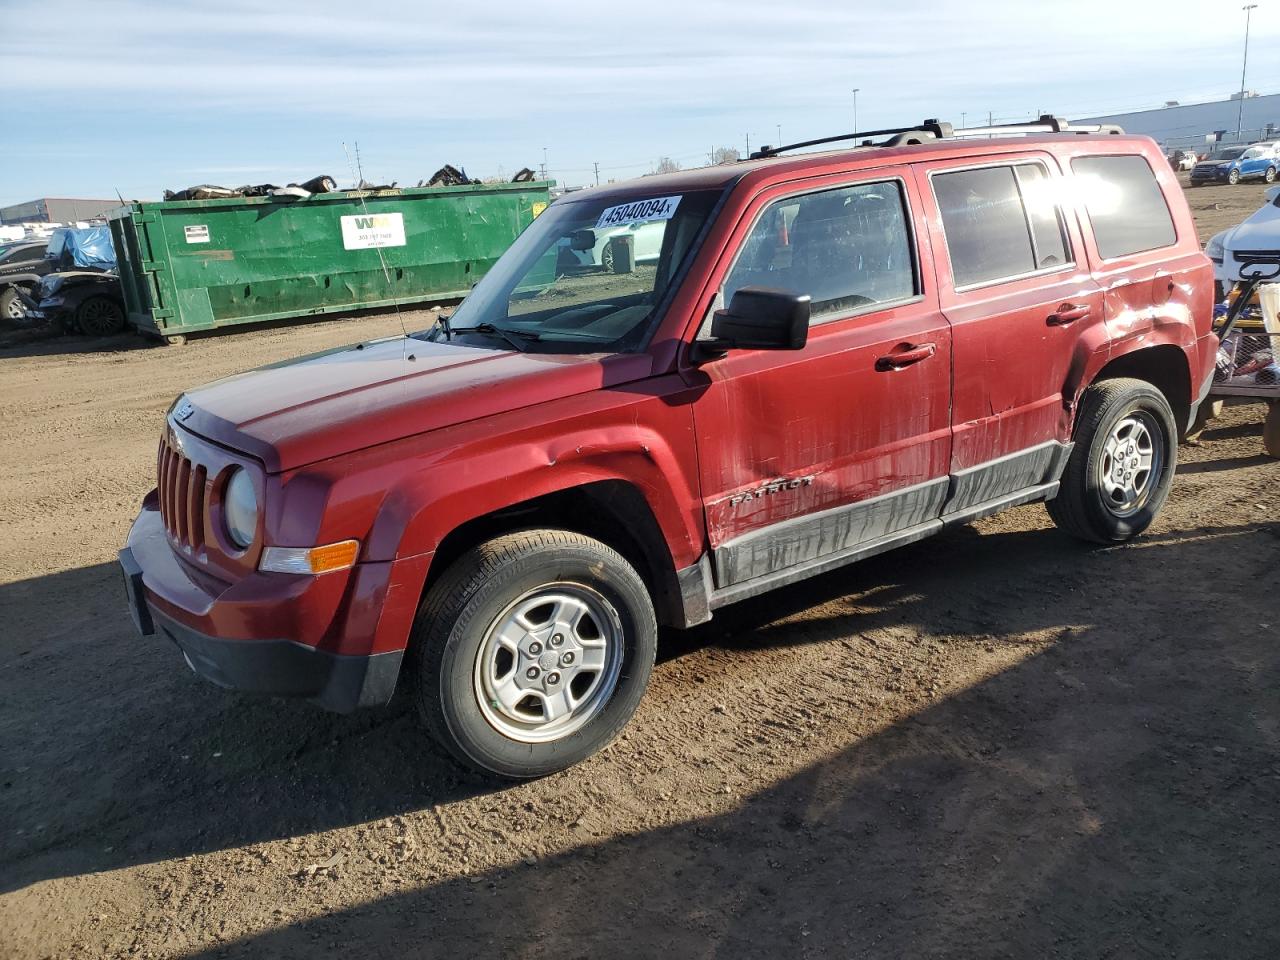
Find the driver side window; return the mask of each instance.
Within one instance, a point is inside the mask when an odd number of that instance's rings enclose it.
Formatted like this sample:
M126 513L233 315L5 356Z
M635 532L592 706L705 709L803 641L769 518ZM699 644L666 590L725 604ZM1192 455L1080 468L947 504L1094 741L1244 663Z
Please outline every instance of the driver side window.
M781 199L766 207L749 233L720 291L726 306L739 288L753 285L771 287L812 296L812 324L827 322L871 306L900 302L919 294L902 185L897 180L864 184Z

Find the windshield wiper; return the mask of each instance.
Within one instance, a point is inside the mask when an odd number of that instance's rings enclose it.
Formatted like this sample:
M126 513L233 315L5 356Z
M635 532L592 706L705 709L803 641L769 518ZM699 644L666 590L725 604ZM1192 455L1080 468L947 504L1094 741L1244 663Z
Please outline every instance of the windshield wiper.
M454 335L468 333L477 333L502 339L519 352L527 351L526 343L537 342L541 339L540 335L531 331L514 330L497 326L488 322L483 322L472 326L458 327L451 325L445 326L446 336L450 338ZM526 342L521 344L521 338Z

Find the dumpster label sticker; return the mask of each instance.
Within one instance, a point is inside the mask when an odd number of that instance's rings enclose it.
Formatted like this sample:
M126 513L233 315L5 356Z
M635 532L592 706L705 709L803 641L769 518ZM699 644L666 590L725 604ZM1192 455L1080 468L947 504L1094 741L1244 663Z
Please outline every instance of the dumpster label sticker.
M207 225L189 225L183 228L187 244L204 243L208 243L210 240L209 229Z
M404 246L406 242L403 215L397 212L391 213L365 214L340 217L344 249L349 250Z
M601 214L596 225L597 229L641 222L668 220L673 216L681 199L680 195L632 202L607 208Z
M543 202L534 202L531 207L532 216L536 218L538 216L545 210L548 205L547 202Z

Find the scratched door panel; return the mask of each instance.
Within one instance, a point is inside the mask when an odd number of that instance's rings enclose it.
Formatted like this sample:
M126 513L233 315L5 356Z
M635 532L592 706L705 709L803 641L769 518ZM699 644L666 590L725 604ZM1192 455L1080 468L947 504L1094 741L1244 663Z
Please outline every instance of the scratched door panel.
M694 372L706 386L693 406L708 537L719 562L728 556L718 548L749 537L755 559L738 570L717 570L719 585L811 560L883 533L881 519L893 527L909 522L911 510L867 511L867 517L845 517L800 536L786 536L792 547L773 551L759 539L772 528L784 535L786 521L822 515L947 477L950 455L951 338L931 284L922 281L915 238L921 233L909 184L880 172L847 177L823 191L774 190L743 217L752 226L739 232L739 253L719 290L729 301L736 279L808 293L815 298L815 318L802 351L733 351ZM813 256L822 274L809 278L795 266L802 256ZM819 195L822 203L791 210L796 198ZM885 363L923 349L923 358L915 362ZM770 245L763 259L755 243L763 230ZM755 255L759 269L742 272L741 263ZM852 288L845 292L832 277L849 276ZM821 241L813 255L805 243ZM901 272L904 257L911 261L906 275ZM846 231L845 217L856 223Z
M954 386L952 473L959 474L1051 442L1070 440L1071 418L1063 397L1079 342L1105 338L1101 290L1090 271L1077 223L1064 199L1064 181L1058 161L1048 153L1030 151L993 160L967 158L916 165L918 183L928 220L940 288L940 305L953 330ZM1018 475L1008 474L1010 484L1019 482Z

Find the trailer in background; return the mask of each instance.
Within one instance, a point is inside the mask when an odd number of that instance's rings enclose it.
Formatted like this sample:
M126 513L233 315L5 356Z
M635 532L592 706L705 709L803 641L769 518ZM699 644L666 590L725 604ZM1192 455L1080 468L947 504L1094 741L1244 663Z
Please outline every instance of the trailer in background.
M462 298L549 201L552 181L320 193L305 197L237 197L224 199L129 203L110 214L110 222L130 325L142 332L177 342L187 333L241 324L402 304Z

